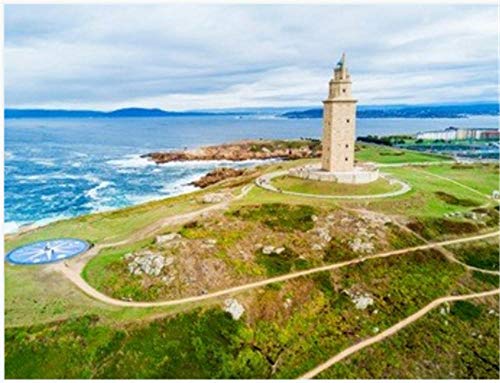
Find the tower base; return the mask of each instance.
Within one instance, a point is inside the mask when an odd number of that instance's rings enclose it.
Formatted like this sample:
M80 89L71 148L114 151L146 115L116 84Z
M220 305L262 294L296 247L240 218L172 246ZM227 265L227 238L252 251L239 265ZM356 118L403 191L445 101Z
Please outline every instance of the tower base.
M288 172L290 176L316 181L333 182L349 184L364 184L376 181L379 177L379 173L378 169L372 169L364 167L355 167L352 171L342 172L329 172L321 169L320 165L310 165L292 169Z

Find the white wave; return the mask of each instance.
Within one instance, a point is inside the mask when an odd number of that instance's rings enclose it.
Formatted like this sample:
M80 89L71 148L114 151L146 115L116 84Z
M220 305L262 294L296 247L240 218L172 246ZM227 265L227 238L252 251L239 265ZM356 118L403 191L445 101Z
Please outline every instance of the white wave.
M146 158L142 158L141 155L135 154L137 155L129 155L124 157L124 158L112 160L107 161L106 163L119 168L143 168L149 166L153 166L156 164Z
M12 152L6 151L4 153L4 158L5 160L12 159L14 158L14 154Z
M101 181L97 186L85 192L85 196L86 196L94 200L98 198L98 191L104 189L113 184L112 182L106 181Z
M66 179L75 180L85 179L91 182L96 182L94 183L100 182L100 179L90 174L82 175L73 175L65 173L60 172L58 173L48 173L28 175L18 175L14 176L16 180L25 181L39 181L56 180L54 179L62 180Z
M147 195L141 195L143 196L135 195L128 195L126 196L127 200L131 202L133 204L131 205L136 205L148 202L159 200L165 198L166 196L158 194L151 194Z
M4 234L13 234L18 232L21 230L28 230L39 227L45 226L51 223L61 220L71 218L70 216L62 215L51 217L42 219L38 221L32 222L5 222L3 226L3 230Z
M46 166L50 167L55 166L55 165L54 161L50 159L38 158L34 158L30 160L32 161L31 162L44 166Z
M15 233L19 230L20 226L18 223L14 222L5 222L3 226L3 230L4 234L11 234Z

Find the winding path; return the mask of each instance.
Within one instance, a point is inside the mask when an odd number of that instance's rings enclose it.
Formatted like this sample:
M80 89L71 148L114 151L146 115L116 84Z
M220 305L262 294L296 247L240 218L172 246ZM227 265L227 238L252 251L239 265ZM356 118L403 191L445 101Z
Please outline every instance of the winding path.
M373 344L381 341L388 337L393 335L425 315L431 310L444 303L462 300L475 299L500 294L500 289L499 289L489 291L464 295L452 296L447 296L436 299L418 311L378 334L370 338L364 340L354 345L349 347L313 369L298 378L299 379L309 379L313 378L322 372L326 370L336 363L357 352Z
M430 243L404 249L395 250L362 257L346 261L295 272L263 280L229 288L206 294L164 301L152 302L136 302L124 301L110 297L98 291L88 284L81 276L81 270L73 268L66 263L59 263L54 265L54 269L60 272L86 294L104 303L116 306L125 307L147 308L172 306L181 304L198 302L248 290L278 282L281 282L300 277L324 271L338 269L347 266L362 263L368 260L383 258L414 252L419 250L423 250L455 244L464 243L499 236L500 232L497 231L484 234L438 242Z

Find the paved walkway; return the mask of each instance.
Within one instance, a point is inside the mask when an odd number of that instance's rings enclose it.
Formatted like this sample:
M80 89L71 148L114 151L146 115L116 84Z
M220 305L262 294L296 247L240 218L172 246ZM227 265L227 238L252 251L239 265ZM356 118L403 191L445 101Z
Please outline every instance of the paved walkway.
M65 263L54 264L54 269L60 272L86 294L104 303L116 306L125 307L136 307L140 308L173 306L178 304L193 303L236 293L248 290L278 282L281 282L300 277L324 271L332 270L364 262L368 260L382 258L414 252L420 250L424 250L449 245L474 241L499 236L500 232L494 232L474 236L426 244L404 249L395 250L362 257L346 261L291 273L222 290L202 295L164 301L154 302L132 302L119 300L108 296L98 291L88 284L81 276L81 270L78 268L74 268Z
M483 292L464 295L452 296L447 296L436 299L418 311L380 333L372 337L358 343L344 350L300 377L298 379L309 379L313 378L338 362L355 353L371 345L381 341L393 335L425 315L430 311L443 303L464 300L475 299L500 294L500 289Z

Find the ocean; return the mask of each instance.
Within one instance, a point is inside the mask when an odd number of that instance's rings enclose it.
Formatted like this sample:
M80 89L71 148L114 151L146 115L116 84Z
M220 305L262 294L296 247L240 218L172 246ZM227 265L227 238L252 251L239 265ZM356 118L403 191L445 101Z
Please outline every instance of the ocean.
M75 118L33 119L5 119L5 233L14 232L24 225L41 225L57 220L94 212L110 210L188 192L196 189L190 183L216 167L224 166L239 167L250 167L263 162L255 161L232 162L228 161L192 161L157 165L140 156L152 151L182 149L246 139L290 139L303 137L320 138L322 126L321 119L287 119L256 115L239 117L232 116L176 117L148 118L101 118L79 119ZM357 119L357 136L415 133L419 131L442 129L451 126L482 128L498 128L497 116L476 116L465 119Z

